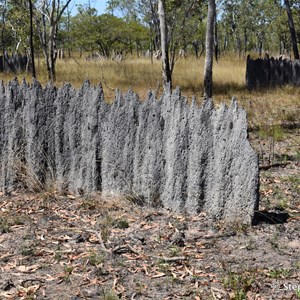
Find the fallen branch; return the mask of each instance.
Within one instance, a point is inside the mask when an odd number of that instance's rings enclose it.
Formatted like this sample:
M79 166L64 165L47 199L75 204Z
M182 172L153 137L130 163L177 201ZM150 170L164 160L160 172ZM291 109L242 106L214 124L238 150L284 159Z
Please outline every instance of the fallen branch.
M179 261L186 260L189 258L185 256L172 257L158 256L152 256L155 258L162 260L166 262L174 262Z
M268 170L274 167L274 168L277 167L284 167L288 165L289 163L290 165L290 162L287 162L283 163L276 163L272 164L264 165L259 166L259 169L262 170Z
M101 232L100 230L100 234L98 231L94 230L86 230L87 232L94 233L97 237L102 250L106 252L110 253L110 250L107 249L104 243L102 237Z
M128 245L122 245L120 246L116 246L112 251L112 253L124 253L131 252L138 255L142 255L143 254L133 248L132 246Z

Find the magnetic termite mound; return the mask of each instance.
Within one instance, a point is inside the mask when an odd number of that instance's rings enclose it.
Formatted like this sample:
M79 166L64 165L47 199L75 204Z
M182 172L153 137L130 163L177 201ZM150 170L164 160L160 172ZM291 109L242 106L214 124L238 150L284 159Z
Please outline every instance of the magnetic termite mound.
M159 101L151 91L145 101L139 101L138 96L130 91L126 95L116 91L115 101L111 104L105 103L102 88L92 86L86 81L78 91L68 84L59 89L49 84L44 89L36 80L30 85L25 82L20 84L15 80L7 84L0 83L0 127L1 187L4 192L18 188L26 176L33 176L41 185L54 180L58 189L84 193L93 191L112 192L123 194L134 194L150 204L157 201L173 210L194 213L204 211L215 217L250 223L258 203L259 172L257 155L251 147L247 137L247 121L245 111L238 107L234 99L229 107L223 104L216 110L211 100L205 100L201 106L197 106L194 100L190 106L177 88L172 94L167 88ZM23 176L20 176L20 168L15 167L20 163L23 167Z

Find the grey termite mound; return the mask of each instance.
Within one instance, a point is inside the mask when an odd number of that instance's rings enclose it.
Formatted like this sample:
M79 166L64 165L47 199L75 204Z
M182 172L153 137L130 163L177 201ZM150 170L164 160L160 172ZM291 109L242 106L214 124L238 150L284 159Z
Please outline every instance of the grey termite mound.
M258 194L259 176L258 159L247 138L247 125L246 112L233 100L229 107L223 104L217 110L214 106L212 100L205 100L201 106L197 106L194 100L190 106L177 88L172 94L167 88L158 101L151 91L145 101L140 101L137 95L130 91L124 95L117 91L113 104L105 103L102 88L92 86L87 82L78 90L67 84L59 89L49 84L44 88L35 80L31 85L24 82L20 85L16 79L7 84L0 83L0 121L1 187L4 192L16 189L31 176L41 184L55 183L57 189L85 193L93 191L112 192L120 194L133 194L150 204L158 202L175 211L184 211L195 214L204 211L217 218L247 223L251 222L254 212L258 207Z

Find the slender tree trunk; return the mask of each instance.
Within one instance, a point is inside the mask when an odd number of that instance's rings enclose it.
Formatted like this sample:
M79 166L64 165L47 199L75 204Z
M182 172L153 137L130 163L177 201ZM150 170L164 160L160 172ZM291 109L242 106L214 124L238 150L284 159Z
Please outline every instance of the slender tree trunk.
M199 55L199 57L203 57L202 56L205 50L205 42L203 41L201 41L201 51Z
M247 50L248 39L247 30L248 29L244 28L244 56L246 56Z
M217 17L216 10L215 8L214 24L214 28L215 26L214 31L215 29L214 36L214 43L215 59L217 63L218 61L219 55L219 51L218 34L218 28Z
M228 33L227 31L225 34L223 48L223 52L224 54L227 52L228 42L229 44L228 40L229 42Z
M157 14L156 7L155 2L156 4L156 0L148 0L149 2L151 14L151 19L152 21L150 27L151 28L153 29L153 43L154 41L153 47L154 45L153 50L156 51L160 49L160 29L159 18L157 18Z
M236 33L236 41L237 51L236 51L238 54L239 58L241 57L242 47L242 43L240 38Z
M55 63L55 44L56 30L55 25L56 2L55 0L52 0L52 7L50 17L49 39L49 51L49 58L48 56L49 62L49 72L48 74L49 80L55 81L56 80Z
M56 42L57 39L58 25L62 16L64 12L67 8L71 0L66 0L66 2L61 8L61 0L52 0L52 2L42 2L41 13L41 20L36 15L36 22L38 25L38 30L45 59L48 75L49 80L56 81L56 74L55 67L57 55ZM47 34L49 29L49 34Z
M49 33L50 41L50 62L51 76L51 80L56 81L56 62L58 54L57 45L56 43L57 39L56 40L57 34L57 22L55 21L53 25L50 28L50 35Z
M288 18L288 21L290 32L292 44L294 56L295 59L299 59L299 53L297 43L297 39L294 25L292 13L290 7L290 5L289 0L284 0L285 5Z
M197 60L199 57L199 43L196 41L192 42L192 43L194 50L196 58Z
M5 36L6 23L6 19L5 21L6 15L7 1L4 1L2 15L2 23L3 21L1 33L2 53L2 57L3 73L5 70L5 41L4 34Z
M29 0L30 18L30 51L31 59L32 71L32 75L35 79L36 75L35 65L34 54L33 35L33 13L32 0Z
M142 49L141 44L139 40L136 40L135 44L136 42L136 49L138 58L140 58L141 57L143 52Z
M168 48L168 35L166 22L165 5L165 0L159 0L158 5L158 11L160 23L161 44L162 60L162 77L163 83L164 85L169 84L171 89L172 89L172 79L170 66Z
M206 53L204 71L204 98L211 98L212 96L212 83L213 85L212 78L213 61L214 45L214 22L216 6L215 4L215 0L209 0L208 9L207 27L206 30Z

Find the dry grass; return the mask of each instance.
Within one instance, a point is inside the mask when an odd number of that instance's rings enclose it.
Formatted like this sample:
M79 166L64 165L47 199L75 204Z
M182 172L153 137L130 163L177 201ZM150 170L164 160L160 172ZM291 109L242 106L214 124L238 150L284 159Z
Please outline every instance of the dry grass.
M257 125L268 122L270 124L286 121L294 122L299 121L300 103L300 89L288 86L274 89L250 92L246 89L245 82L246 60L233 56L221 57L219 62L214 64L214 99L217 104L224 100L228 104L234 95L243 107L247 110L249 119L253 125ZM57 61L57 85L61 85L65 82L71 82L76 88L80 87L84 79L89 79L91 83L96 85L102 83L104 90L106 100L110 101L114 98L115 90L118 88L125 92L130 88L139 94L141 99L145 98L149 89L162 92L161 83L161 62L156 60L151 63L150 59L131 57L126 58L123 62L119 63L111 60L103 61L87 61L83 58L73 58ZM203 78L204 58L198 60L193 57L185 59L179 59L176 63L173 76L174 86L180 86L182 93L190 99L194 94L200 103L203 90ZM38 77L39 81L45 84L47 81L47 76L41 60L38 64ZM3 77L6 82L11 79L13 75L7 75ZM20 75L30 80L30 76L26 75Z

